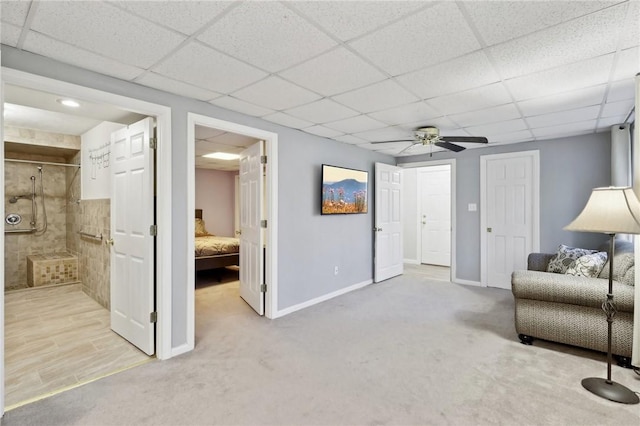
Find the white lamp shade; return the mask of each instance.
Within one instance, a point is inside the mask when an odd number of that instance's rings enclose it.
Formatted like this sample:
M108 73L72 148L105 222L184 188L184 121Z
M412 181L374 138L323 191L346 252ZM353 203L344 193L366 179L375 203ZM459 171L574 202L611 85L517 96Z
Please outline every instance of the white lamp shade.
M570 231L577 231L612 234L620 233L631 234L640 234L640 203L631 188L627 187L606 187L602 188L595 188L583 210L576 219L563 229Z

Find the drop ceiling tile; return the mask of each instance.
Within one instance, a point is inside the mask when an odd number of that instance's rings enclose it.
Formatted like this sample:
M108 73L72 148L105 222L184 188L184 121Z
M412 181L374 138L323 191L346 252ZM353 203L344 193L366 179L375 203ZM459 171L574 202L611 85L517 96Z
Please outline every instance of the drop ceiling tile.
M463 3L471 19L487 45L492 45L516 38L593 12L620 2L584 1L533 1L529 2L519 1L468 1Z
M136 83L189 98L192 98L204 101L208 101L221 96L220 94L173 79L152 72L148 72L135 80Z
M443 2L421 11L391 25L370 34L350 43L353 48L393 76L399 75L442 62L468 53L481 47L456 4L452 2Z
M504 104L511 102L511 97L502 83L497 83L465 91L428 100L427 103L445 115L450 115L465 112L478 110Z
M308 121L297 118L285 113L279 112L275 112L275 113L264 116L262 118L271 122L285 126L290 128L301 129L306 127L310 127L314 124Z
M610 54L545 71L505 81L507 86L516 100L524 100L567 92L577 89L603 84L608 81L614 55Z
M548 127L568 123L592 120L594 120L598 117L600 110L600 105L597 105L571 110L529 117L525 118L532 128Z
M353 135L366 141L373 142L395 140L413 140L413 133L411 130L394 127L386 127L388 128L379 129L356 133Z
M223 108L246 114L252 116L260 117L275 112L271 109L258 106L253 104L236 98L232 96L224 96L212 100L210 103Z
M612 79L615 81L634 77L640 70L640 47L629 48L618 53L617 61L615 63L615 67Z
M305 1L303 2L291 2L290 5L301 13L317 23L330 33L342 41L346 41L362 35L388 23L396 20L413 12L419 8L426 7L421 2L409 1L347 1L335 2L313 1Z
M53 52L55 52L54 59L63 62L124 80L131 80L141 74L144 70L94 53L65 43L60 42L33 31L30 31L27 35L23 48L28 51L45 56L51 57Z
M533 116L579 108L594 105L600 105L603 101L607 85L602 84L600 85L549 96L541 97L525 101L521 101L517 103L524 116Z
M607 103L624 100L633 99L635 98L635 83L633 77L628 79L622 80L611 83L610 86L606 101Z
M9 23L19 27L22 27L24 24L31 5L31 1L2 1L0 4L0 18L3 23Z
M367 143L367 141L365 140L352 135L341 135L343 136L338 136L334 138L336 140L342 142L351 144L356 145Z
M264 78L267 74L260 70L196 42L191 42L182 48L158 65L154 70L157 73L220 93L227 94Z
M623 122L634 106L634 100L629 100L621 101L609 103L605 104L600 116L606 118L611 117L615 117L622 118Z
M511 78L549 69L617 51L617 30L624 15L626 7L621 5L588 15L561 25L490 48L489 52L494 59L498 72L505 78Z
M590 133L595 131L596 120L592 120L588 121L585 121L573 123L569 123L555 126L532 129L532 132L537 139L548 139Z
M620 48L624 49L640 45L640 25L637 24L640 22L640 2L636 1L628 1L628 6L626 20L624 26L620 32Z
M494 135L498 135L520 131L527 129L527 125L523 119L514 119L516 120L503 121L490 124L468 127L464 129L471 135L476 136L484 136L488 137Z
M427 122L437 117L443 115L423 102L416 102L389 109L371 113L369 115L376 119L391 125L410 123L413 123L418 121Z
M427 99L447 94L458 92L496 82L501 80L483 51L479 51L424 69L397 77L398 81L406 87L410 87L412 91L421 97Z
M416 96L407 91L393 80L386 80L379 83L376 83L369 86L339 95L333 97L334 100L358 111L364 113L379 111L405 104L414 102L419 100Z
M324 126L320 125L315 125L301 130L305 132L324 137L328 138L332 138L334 137L343 135L345 133L332 129L330 129Z
M489 136L489 144L501 143L513 143L526 141L530 141L535 140L530 130L523 130L519 131L502 134Z
M337 45L337 43L310 23L282 4L277 2L244 2L224 16L198 37L198 39L220 50L270 72L275 72L285 69L309 59Z
M203 140L216 137L226 132L219 129L196 125L195 132L195 136L196 140Z
M156 23L163 25L188 35L192 34L213 19L230 6L233 2L222 1L121 1L111 2L118 6Z
M607 118L602 118L598 120L597 127L597 131L610 131L610 130L612 126L616 126L622 124L624 121L625 117L621 119L618 117L605 117Z
M285 111L287 113L295 117L318 124L334 121L358 115L358 112L325 98L315 102Z
M321 96L295 85L275 76L271 76L233 93L233 96L254 104L275 110L282 110L295 107L301 105L317 100Z
M281 73L282 77L325 96L329 96L359 88L386 79L385 75L345 48L340 47L292 68Z
M461 129L459 129L457 125L447 117L437 117L439 118L425 120L423 119L409 123L401 124L395 127L407 130L411 132L418 128L431 126L436 127L446 134L450 136L458 136L451 133L459 131L463 132L460 136L468 136L468 134Z
M17 45L22 30L18 27L4 22L0 26L0 42L3 44L14 47Z
M348 134L387 127L387 124L381 122L373 119L365 115L361 115L359 116L353 117L333 122L325 123L325 126Z
M99 2L39 2L37 11L31 26L33 30L61 41L125 63L143 68L148 68L182 43L186 38L172 31L136 17L118 8Z
M450 115L449 118L457 124L463 127L475 126L483 124L488 124L501 121L506 121L522 117L520 113L514 104L509 103L504 105L478 110L476 111Z
M228 132L224 132L224 133L212 139L214 142L229 147L230 152L237 152L241 151L245 148L252 145L258 141L257 139L247 136L239 134Z

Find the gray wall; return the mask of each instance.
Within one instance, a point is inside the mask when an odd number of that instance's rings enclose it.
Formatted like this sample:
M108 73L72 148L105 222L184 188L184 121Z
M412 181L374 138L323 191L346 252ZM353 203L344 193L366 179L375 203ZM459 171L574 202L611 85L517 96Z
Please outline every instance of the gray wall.
M187 152L186 148L188 111L278 133L279 137L279 253L278 266L279 294L278 309L282 309L373 278L372 232L373 223L373 162L395 163L394 158L290 129L256 118L223 109L207 103L167 93L92 72L2 45L2 66L129 97L171 107L172 163L172 321L172 348L186 343L186 287L194 284L186 282L187 270L187 241L194 236L186 230L187 217L193 213L187 210ZM320 167L324 163L370 171L369 212L365 215L321 217L319 212L320 198ZM333 276L333 268L337 265L341 271L337 276Z
M398 164L452 158L456 158L456 187L457 195L456 228L457 236L456 245L457 279L480 282L480 231L480 156L521 151L540 150L540 251L554 252L559 244L581 247L596 247L607 238L603 235L563 231L562 228L572 221L581 211L589 197L592 188L610 185L610 132L534 142L529 142L476 149L468 149L456 154L445 152L434 153L432 158L427 155L398 158ZM478 211L474 212L467 211L468 203L478 203Z

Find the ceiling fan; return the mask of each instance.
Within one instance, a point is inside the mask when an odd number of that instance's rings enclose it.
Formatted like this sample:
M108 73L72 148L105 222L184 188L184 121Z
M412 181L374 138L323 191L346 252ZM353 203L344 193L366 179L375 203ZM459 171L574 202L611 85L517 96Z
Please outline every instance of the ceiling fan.
M452 142L463 143L480 143L487 144L489 140L485 137L461 136L440 136L438 128L433 126L425 126L414 130L414 139L386 141L370 142L373 144L383 143L414 142L402 150L397 154L401 154L416 145L421 144L425 146L429 145L433 147L433 145L450 150L454 152L459 152L466 149L465 147L452 143Z

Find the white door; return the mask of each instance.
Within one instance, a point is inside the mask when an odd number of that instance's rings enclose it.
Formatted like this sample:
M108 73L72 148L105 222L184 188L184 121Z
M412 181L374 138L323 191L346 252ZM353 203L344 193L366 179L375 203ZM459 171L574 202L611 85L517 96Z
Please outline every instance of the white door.
M153 128L153 118L147 118L111 135L111 234L111 295L111 329L151 356L154 352L154 323L151 317L154 310L154 238L151 234L151 227L154 223L154 168L153 153L150 148L150 139Z
M419 170L421 240L421 263L426 264L445 266L450 266L451 248L451 186L450 165L426 167Z
M375 163L375 240L374 281L379 282L403 273L402 213L401 209L402 197L402 168L380 163Z
M486 248L486 286L511 289L511 275L514 270L527 269L527 254L538 250L539 243L537 234L538 224L537 214L538 208L537 196L538 180L538 153L530 152L481 157L484 167L484 181L486 199L483 205Z
M262 290L264 267L264 238L261 223L263 216L263 167L261 160L263 153L263 141L253 145L241 153L240 160L240 243L240 296L259 314L264 316L264 294Z

